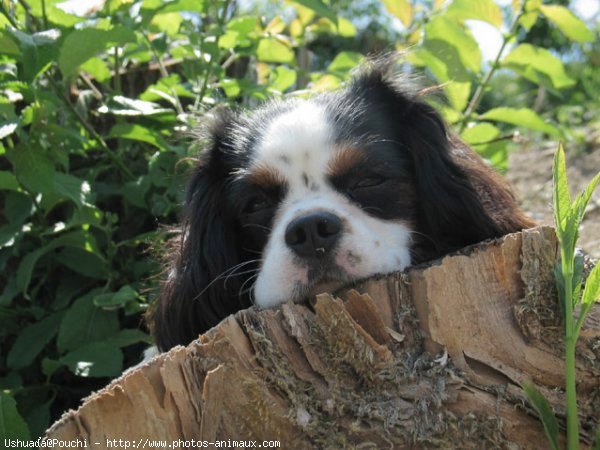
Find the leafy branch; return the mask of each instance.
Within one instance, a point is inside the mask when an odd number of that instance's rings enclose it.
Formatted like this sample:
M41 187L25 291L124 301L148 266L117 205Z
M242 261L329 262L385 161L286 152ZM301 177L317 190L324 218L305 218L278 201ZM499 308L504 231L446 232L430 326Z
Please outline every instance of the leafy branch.
M579 449L579 427L576 385L576 344L585 318L595 302L600 300L600 263L593 268L587 279L582 294L583 274L582 257L576 251L576 244L580 227L593 192L600 182L600 172L593 178L584 191L572 201L566 174L566 162L563 148L561 143L554 157L553 174L553 204L555 225L560 248L560 261L555 271L558 292L564 314L565 354L565 385L567 408L567 450L575 450ZM524 389L533 405L539 413L552 448L558 450L558 430L555 417L546 399L531 385L525 385ZM574 313L578 305L580 307L578 318ZM600 437L595 448L600 446Z
M462 132L471 120L479 105L487 88L495 73L500 67L500 61L509 42L510 42L517 36L518 25L521 18L525 12L525 8L526 0L523 0L520 8L512 23L508 32L503 35L503 40L500 48L495 58L483 80L479 84L476 89L464 112L460 122L459 131Z

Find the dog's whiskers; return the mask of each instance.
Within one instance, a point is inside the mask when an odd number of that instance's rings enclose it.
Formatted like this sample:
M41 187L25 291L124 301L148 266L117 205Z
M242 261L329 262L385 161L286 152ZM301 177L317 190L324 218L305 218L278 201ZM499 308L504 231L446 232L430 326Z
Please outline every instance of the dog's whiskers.
M366 212L370 211L371 209L374 213L375 212L383 213L383 210L380 208L372 206L369 206L365 207L361 207L362 210Z
M195 301L201 297L213 284L225 277L225 284L229 277L234 275L235 271L249 264L254 263L259 263L263 261L262 259L254 259L252 260L246 261L238 264L225 270L206 285L191 301ZM250 273L259 269L254 269L248 272ZM235 275L235 276L242 275L241 273Z
M246 248L242 248L242 250L247 252L250 253L256 254L258 255L262 255L262 252L260 251L255 250Z
M231 273L229 275L228 274L224 280L224 288L225 286L226 288L228 279L233 276L239 276L248 274L252 274L256 273L261 269L259 268L256 268L241 272L234 273L236 274Z
M424 233L414 230L410 230L410 234L412 235L413 234L421 236L425 238L434 244L436 244L436 241L430 236Z
M250 277L243 283L238 292L238 296L240 297L246 294L246 293L250 293L250 300L254 305L253 290L254 286L259 275L258 273ZM245 285L250 282L251 283L249 287L245 290L244 291L244 287Z
M272 228L259 224L249 223L251 224L244 224L243 223L242 228L249 227L256 227L264 230L270 232L272 231Z

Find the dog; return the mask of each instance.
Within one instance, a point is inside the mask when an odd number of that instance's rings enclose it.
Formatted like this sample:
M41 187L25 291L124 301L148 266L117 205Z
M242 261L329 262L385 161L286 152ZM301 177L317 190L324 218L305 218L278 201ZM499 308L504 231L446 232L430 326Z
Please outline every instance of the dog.
M519 208L508 184L464 143L450 133L439 113L416 92L406 88L389 62L372 62L365 64L343 89L303 99L295 98L272 101L251 112L237 112L225 108L215 109L204 131L205 148L195 165L187 191L180 232L173 247L169 273L149 320L159 349L165 351L176 345L187 344L231 314L255 304L264 309L288 301L294 301L378 274L401 271L409 266L439 257L476 243L535 225Z

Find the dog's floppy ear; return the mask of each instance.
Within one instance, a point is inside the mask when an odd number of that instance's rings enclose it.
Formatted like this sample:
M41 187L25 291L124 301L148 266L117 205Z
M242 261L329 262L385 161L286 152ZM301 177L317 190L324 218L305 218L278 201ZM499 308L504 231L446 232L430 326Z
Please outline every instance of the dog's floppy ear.
M413 157L414 177L417 193L418 231L424 234L420 247L424 259L436 257L486 239L501 236L509 231L504 229L491 217L473 183L473 177L482 175L491 170L484 167L481 160L481 170L476 173L471 172L472 167L461 164L453 155L454 151L442 119L432 107L418 100L413 100L411 111L406 117L406 122L410 131L406 137L406 144ZM495 183L491 176L488 181Z
M171 267L159 297L149 314L150 326L159 348L164 351L178 344L186 345L228 315L246 307L238 295L239 287L235 278L224 284L223 272L239 263L234 226L234 220L227 216L224 195L229 174L227 163L229 156L229 135L235 115L226 108L214 111L207 130L208 147L203 151L194 169L187 190L180 233L172 244Z
M393 138L400 150L409 154L412 160L413 181L417 194L417 217L414 256L414 262L424 261L481 241L532 226L533 222L522 214L507 184L470 149L456 138L450 137L443 119L433 107L423 101L416 91L411 92L397 79L390 60L375 62L358 74L351 86L352 92L359 93L368 104L368 108L375 108L385 115L391 123Z

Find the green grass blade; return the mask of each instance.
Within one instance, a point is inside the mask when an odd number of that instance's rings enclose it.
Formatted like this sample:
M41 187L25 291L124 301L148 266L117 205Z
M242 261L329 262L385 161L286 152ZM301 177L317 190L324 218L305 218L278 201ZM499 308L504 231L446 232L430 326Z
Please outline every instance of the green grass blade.
M552 450L559 450L558 441L558 424L552 408L547 400L537 389L533 384L524 383L522 387L532 405L538 413L543 424L545 433L549 441Z

